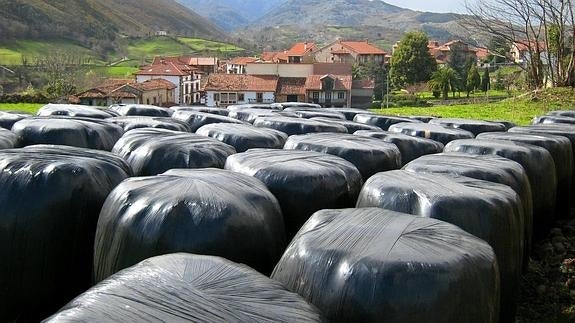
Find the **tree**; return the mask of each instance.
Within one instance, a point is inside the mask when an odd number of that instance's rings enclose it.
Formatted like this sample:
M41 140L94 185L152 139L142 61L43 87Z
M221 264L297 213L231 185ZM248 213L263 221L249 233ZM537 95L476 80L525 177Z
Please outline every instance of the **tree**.
M483 75L481 79L481 89L483 92L487 92L490 88L490 76L489 69L487 68L485 68Z
M352 66L352 74L354 80L359 79L365 79L374 81L374 92L375 100L382 100L386 88L387 76L388 72L385 65L374 62L369 62L365 63L357 63Z
M429 83L430 88L434 91L438 91L442 93L443 100L447 100L449 91L455 91L459 77L457 73L453 68L449 67L444 67L435 72L434 72Z
M428 39L425 33L421 32L409 32L403 37L393 55L391 61L391 75L392 83L396 86L401 87L412 84L428 81L437 69L437 65L435 60L431 55L428 48Z
M472 64L467 74L466 86L467 96L468 98L471 91L477 90L480 87L481 83L481 77L478 71L477 66L476 64Z

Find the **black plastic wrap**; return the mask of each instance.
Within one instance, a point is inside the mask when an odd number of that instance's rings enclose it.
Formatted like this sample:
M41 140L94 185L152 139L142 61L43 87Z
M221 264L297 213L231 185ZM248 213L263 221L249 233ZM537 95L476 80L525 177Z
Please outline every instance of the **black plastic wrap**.
M404 165L411 161L424 155L439 153L443 151L444 145L440 142L428 139L410 136L399 133L393 133L385 131L356 131L354 135L376 138L396 145L401 152L402 164Z
M186 111L201 112L215 114L224 116L228 116L229 110L228 110L224 108L211 107L201 106L174 106L169 108L172 110L177 111Z
M206 256L179 253L150 258L118 273L93 287L69 303L45 322L248 322L322 322L322 317L318 310L296 294L288 291L280 283L265 276L246 266L234 263L220 257Z
M259 109L278 110L282 110L282 106L273 106L269 104L265 104L261 103L263 104L248 104L230 105L226 107L227 110L231 112L232 111L248 109Z
M536 238L541 238L554 222L556 205L556 194L557 180L554 162L552 156L546 149L533 145L500 140L471 139L473 140L459 140L449 143L445 148L444 152L458 152L479 155L498 155L515 161L522 165L526 172L529 179L532 192L533 202L534 226L533 231Z
M299 118L299 116L292 112L284 112L280 110L260 109L244 109L240 110L229 111L229 115L230 117L253 124L256 119L260 117L277 116L285 116Z
M62 145L94 149L110 151L119 138L123 135L124 131L120 126L106 120L89 118L71 117L32 117L16 122L11 130L18 135L21 145L26 146L40 144L47 144Z
M107 111L96 107L90 106L81 105L65 104L47 104L38 110L37 115L40 116L63 116L76 117L89 118L104 119L112 117L119 115L111 111Z
M421 123L421 121L404 117L390 116L381 115L363 114L359 114L355 116L353 121L366 124L377 126L383 130L387 130L393 125L399 123Z
M235 149L231 146L209 137L194 134L163 129L142 128L129 131L119 139L112 151L126 160L131 166L136 176L146 176L159 174L171 169L184 168L223 168L227 157L235 153Z
M383 171L398 169L402 167L401 158L401 154L396 145L373 138L369 137L356 136L351 134L325 133L318 133L313 134L290 136L285 144L284 149L312 151L334 155L342 158L350 162L355 165L362 175L364 181L374 174Z
M432 120L436 118L437 117L429 116L406 116L407 118L412 119L418 120L422 122L427 123Z
M136 116L123 116L121 117L115 117L107 119L109 121L116 124L121 126L124 130L126 132L130 130L141 128L158 128L186 132L190 132L191 130L189 126L185 122L169 117L158 117Z
M510 187L520 196L523 207L524 221L525 226L524 235L525 238L524 259L523 267L525 270L529 260L529 255L531 250L533 230L533 207L531 187L526 173L521 164L509 159L495 155L475 155L460 153L444 153L432 155L424 156L413 161L406 165L403 169L409 171L422 174L428 173L437 174L448 174L456 176L464 176L477 179L506 185Z
M0 128L11 130L14 124L14 123L32 116L28 114L16 112L8 112L0 111Z
M342 125L348 129L348 133L352 134L357 131L362 130L378 131L382 131L382 129L378 127L347 120L340 120L332 118L320 117L314 117L309 120L319 121L330 124Z
M218 124L211 124L203 126L195 132L196 134L211 137L229 145L235 148L236 152L246 152L248 149L259 148L282 149L288 137L285 133L272 129L255 127L251 125L235 124L226 124L220 123Z
M141 116L164 117L170 117L174 111L166 108L150 105L138 104L113 104L108 109L116 113L120 116Z
M504 132L506 133L487 133L477 136L477 139L496 140L505 140L522 143L535 145L544 148L550 152L555 164L557 179L557 205L561 210L561 214L568 213L569 205L572 203L574 167L575 167L572 147L568 138L560 136L545 134L525 134Z
M0 149L4 149L17 148L20 146L19 139L17 135L9 130L2 128L0 128Z
M363 187L358 200L357 207L377 207L440 220L451 223L489 243L495 252L500 271L501 283L501 322L512 322L515 312L516 302L522 265L524 234L523 209L519 195L508 186L496 183L464 177L430 174L419 174L401 170L380 173L370 178Z
M511 133L516 133L539 134L547 134L561 136L568 138L571 142L573 152L575 153L575 125L565 124L539 124L535 125L518 127L514 127L508 130Z
M288 238L292 237L306 220L316 211L328 208L340 208L353 207L362 185L362 178L360 173L354 165L340 157L315 152L287 150L254 149L228 157L225 168L234 171L255 177L263 182L279 201L285 221Z
M129 167L121 158L107 152L64 146L37 145L19 149L0 150L0 206L1 212L0 225L0 320L36 321L55 311L75 296L90 286L94 237L99 212L109 192L131 173Z
M505 128L505 132L506 131L512 128L518 126L513 122L505 120L489 120L492 122L503 124Z
M498 123L489 121L468 119L452 118L436 118L429 121L430 124L434 124L449 128L459 129L468 131L472 133L476 136L481 133L488 132L497 132L506 131L506 127L502 123Z
M281 103L276 103L270 104L271 108L278 109L311 109L322 109L321 105L312 103L296 102L285 102Z
M290 135L297 135L310 133L323 132L346 133L348 132L346 127L342 125L330 124L318 121L308 119L300 118L285 117L263 117L257 118L254 122L254 126L259 127L275 129Z
M187 124L190 128L191 132L195 132L201 127L207 124L220 123L245 124L248 123L227 116L223 116L209 113L180 110L173 113L172 118L182 121Z
M499 274L494 252L488 244L451 224L432 219L421 218L378 208L362 208L360 209L324 210L315 213L294 238L275 269L272 278L281 282L289 289L301 295L311 303L317 306L327 319L333 322L391 322L403 323L436 322L475 322L480 323L497 322L499 302Z
M532 122L532 124L567 124L574 125L575 127L575 117L557 116L541 116L539 117L535 117Z
M440 142L445 145L451 141L459 139L469 139L474 138L474 135L469 131L458 129L448 128L438 125L426 123L400 123L391 126L388 131L395 133L400 133L411 136L424 138L434 140Z
M292 111L288 109L284 110L287 112L293 112L299 117L308 119L316 117L328 118L332 119L341 120L347 120L345 116L341 113L324 109L308 110L300 110Z
M95 240L94 273L96 281L100 281L117 272L150 257L177 252L220 256L233 261L245 264L268 275L281 256L286 244L283 219L278 201L260 181L247 175L216 169L183 170L178 168L159 176L132 178L124 181L108 196L100 214Z
M555 111L551 111L547 113L547 115L552 116L568 117L575 118L575 110L559 110Z
M347 120L352 121L353 121L354 117L359 114L376 114L372 112L364 109L350 108L327 108L323 110L329 111L333 111L336 112L341 113L345 116Z

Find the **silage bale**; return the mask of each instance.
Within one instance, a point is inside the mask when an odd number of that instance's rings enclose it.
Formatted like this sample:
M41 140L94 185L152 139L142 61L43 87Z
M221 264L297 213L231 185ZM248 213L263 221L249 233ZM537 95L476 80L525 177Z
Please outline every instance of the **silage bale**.
M180 110L173 113L172 118L182 121L187 124L192 132L196 131L201 127L207 124L220 123L245 124L247 123L230 117L207 113L202 112L188 111L184 110Z
M108 196L99 217L94 250L94 273L96 281L100 281L120 270L131 266L147 258L159 255L180 252L220 256L230 260L246 264L268 275L280 257L286 245L283 220L279 205L276 199L261 182L252 177L234 172L215 169L187 170L170 170L159 176L132 178L124 181Z
M420 218L379 208L362 208L358 209L324 210L315 213L294 238L275 269L272 278L281 282L290 290L296 292L318 307L330 322L395 322L399 323L422 322L497 322L499 301L499 276L497 263L492 248L482 240L467 233L455 226L438 220Z
M293 236L305 221L316 211L328 208L345 208L354 206L362 184L361 174L353 164L339 157L315 152L285 150L254 149L228 157L226 162L225 169L253 176L263 182L279 201L284 218L288 238Z
M8 112L0 111L0 128L11 130L14 124L15 123L26 118L31 117L33 116L28 114L17 112Z
M229 111L227 109L223 108L212 107L200 106L174 106L169 108L175 112L176 111L186 111L201 112L215 114L224 116L228 116Z
M575 118L575 110L558 110L554 111L549 111L546 115L553 116L566 117Z
M436 118L429 121L430 124L434 124L450 128L460 129L468 131L472 133L476 136L481 133L488 132L495 132L506 131L506 127L501 123L493 122L489 121L468 119L456 118Z
M119 126L106 120L89 118L71 117L32 117L16 122L11 130L18 135L21 145L26 146L41 144L47 144L71 146L77 147L110 151L116 142L124 133L123 129Z
M428 139L410 136L399 133L393 133L386 131L356 131L354 135L376 138L396 145L401 152L402 164L404 165L411 161L424 155L439 153L443 151L444 145L440 142Z
M122 127L124 130L126 132L130 130L141 128L158 128L186 132L190 132L190 127L185 123L181 121L174 119L170 117L158 117L136 116L124 116L122 117L115 117L107 119L109 121Z
M429 116L406 116L407 118L412 119L418 120L425 123L429 123L429 121L430 121L436 118L437 117Z
M2 128L0 128L0 149L4 149L17 148L20 146L20 142L18 136L14 133L9 130Z
M341 113L345 116L348 121L353 121L354 117L359 114L376 114L366 109L350 108L327 108L324 110L331 111Z
M0 196L0 263L0 317L4 320L36 321L55 311L76 295L91 286L91 278L94 237L99 212L109 192L124 179L131 175L130 167L120 158L107 152L64 146L49 146L40 145L17 149L0 150L0 185L2 189Z
M522 264L524 235L523 208L520 198L514 190L505 185L464 177L430 174L419 174L401 170L380 173L373 176L366 182L358 198L357 207L377 207L424 217L433 218L451 223L489 243L495 252L499 266L501 279L501 322L510 322L514 319Z
M320 312L296 294L288 291L279 282L272 280L250 268L218 257L178 253L147 259L106 279L74 299L58 312L46 320L46 322L132 322L148 321L171 322L323 322Z
M138 104L115 104L108 107L108 110L118 114L120 116L140 116L163 117L170 117L174 111L166 108L150 105Z
M541 117L536 117L532 120L532 124L566 124L575 125L575 117L557 116L539 116Z
M337 112L333 111L329 111L326 109L317 109L311 110L313 109L305 110L301 109L293 111L289 110L291 109L286 109L285 112L291 112L295 113L298 117L308 119L320 117L323 118L328 118L338 120L346 120L346 118L344 114Z
M331 124L308 119L279 116L280 117L263 117L257 118L254 122L254 126L273 129L283 132L289 135L295 135L320 132L324 132L347 133L347 128L341 125Z
M277 116L286 116L300 118L294 113L288 112L284 112L280 110L260 109L243 109L239 110L229 111L229 116L233 118L253 124L256 119L260 117Z
M445 145L451 141L459 139L467 139L474 138L474 135L470 132L465 130L450 128L448 128L438 125L426 123L399 123L392 125L389 129L389 131L395 133L399 133L411 136L424 138L434 140L440 142Z
M285 144L284 149L300 150L305 151L313 151L338 156L350 162L355 165L362 175L363 179L366 180L374 174L379 172L401 168L401 154L396 145L373 138L357 136L349 134L325 133L318 133L313 134L290 136Z
M259 109L278 110L282 110L282 108L283 107L270 104L267 104L260 103L256 104L242 104L230 105L225 108L230 112L233 111L248 109Z
M246 152L248 149L259 148L282 149L288 137L285 133L273 129L263 128L259 128L251 125L243 124L230 124L219 123L215 124L210 124L203 126L195 132L196 134L211 137L229 145L235 148L236 152Z
M294 110L301 109L305 110L306 109L322 109L322 106L318 104L301 102L284 102L280 103L274 103L270 105L271 108L276 109L282 109L280 110L289 109Z
M159 174L171 169L180 168L223 168L227 157L237 152L234 148L215 139L195 134L162 129L141 128L129 131L118 140L112 151L126 160L131 166L136 176L146 176Z
M363 130L376 131L384 131L378 127L347 120L340 120L331 118L321 117L313 117L309 119L330 124L342 125L348 129L348 133L352 134L357 131Z
M40 108L37 113L38 116L62 116L75 117L88 118L105 119L119 115L111 111L107 111L101 108L90 106L83 105L63 104L47 104Z
M402 117L395 116L391 116L366 114L359 114L355 116L353 121L360 123L367 124L379 127L383 130L388 130L392 125L400 123L422 123L419 120Z

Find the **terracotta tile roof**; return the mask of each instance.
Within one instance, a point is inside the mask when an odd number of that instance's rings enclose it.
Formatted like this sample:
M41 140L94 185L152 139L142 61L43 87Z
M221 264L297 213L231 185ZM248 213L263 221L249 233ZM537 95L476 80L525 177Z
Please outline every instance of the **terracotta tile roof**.
M164 79L154 79L139 83L132 80L127 80L109 79L104 81L101 85L83 92L77 95L78 98L104 98L112 96L118 98L136 98L135 94L129 91L130 88L131 91L142 92L161 89L171 90L176 88L176 85Z
M306 90L322 90L322 80L327 77L332 77L335 81L333 90L342 91L351 90L352 86L352 75L333 75L329 74L327 75L311 75L307 77L305 85Z
M278 77L273 75L256 75L234 74L210 74L201 88L205 91L221 91L225 90L236 91L251 91L272 92L276 91L278 83Z
M534 51L537 47L540 51L546 51L546 46L544 41L541 41L538 43L534 41L528 42L530 41L524 40L523 41L515 42L514 45L520 52L529 51L529 47L530 48Z
M253 63L257 61L258 59L254 57L236 57L229 61L229 64L241 65L245 65L249 63Z
M316 47L315 43L311 42L299 42L295 44L287 51L287 56L302 56L314 50Z
M488 49L486 48L477 48L474 50L477 57L478 58L482 60L483 60L487 59L490 53Z
M370 55L384 55L387 53L386 52L375 46L371 44L367 41L340 41L341 44L357 54Z
M142 69L135 74L138 75L147 75L168 76L185 76L190 74L189 71L184 71L181 66L170 61L164 61L160 63L147 66L140 68Z
M164 79L152 79L141 83L131 84L131 86L140 89L144 91L148 91L162 89L171 90L176 88L176 85Z
M351 54L349 50L343 49L340 49L336 50L332 50L331 53L337 55L342 55Z
M353 80L352 83L352 89L374 89L375 85L373 80Z
M306 78L279 78L277 93L280 95L305 95L306 91L305 84L306 86Z

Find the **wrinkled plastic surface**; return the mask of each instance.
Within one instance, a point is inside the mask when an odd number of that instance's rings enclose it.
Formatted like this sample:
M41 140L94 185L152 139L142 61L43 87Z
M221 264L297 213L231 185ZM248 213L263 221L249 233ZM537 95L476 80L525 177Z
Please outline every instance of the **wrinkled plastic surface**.
M285 117L281 116L282 117L263 117L257 118L254 122L254 126L259 127L275 129L283 132L289 135L295 135L320 132L325 132L346 133L348 132L346 127L342 125L330 124L318 121L308 119L300 118Z
M274 103L270 105L271 108L280 109L289 109L287 108L296 109L322 109L321 105L312 103L296 102L285 102L281 103Z
M233 261L245 264L268 275L281 256L286 244L283 219L278 201L261 182L247 175L216 169L183 170L179 169L170 171L160 176L133 178L124 181L108 196L100 214L95 240L94 271L96 281L100 281L118 271L131 266L147 258L159 255L180 252L220 256Z
M382 131L382 129L378 127L374 126L346 120L340 120L331 118L321 117L314 117L309 120L319 121L330 124L342 125L347 128L348 133L352 134L357 131L362 130L378 131Z
M383 171L398 169L402 167L401 158L401 154L396 145L373 138L357 136L350 134L322 133L313 134L290 136L285 144L284 149L288 149L319 152L334 155L342 158L350 162L355 165L362 175L363 179L366 180L374 174Z
M407 118L412 119L418 120L422 122L427 123L432 120L436 118L437 117L429 116L407 116Z
M246 124L245 122L229 117L209 113L182 110L174 112L172 118L185 122L190 128L191 132L195 132L201 127L207 124L220 123L225 123Z
M377 208L323 210L315 213L294 238L275 269L272 278L281 282L290 290L298 293L318 307L328 320L335 322L395 322L399 323L424 322L497 322L499 297L499 274L493 250L488 244L453 225L441 221L410 216L405 214Z
M515 161L522 165L526 172L529 179L532 192L534 215L534 234L536 238L541 237L552 224L555 216L557 179L554 162L552 157L546 149L533 145L500 140L471 139L473 140L459 140L449 143L445 148L445 152L458 152L479 155L498 155Z
M385 131L360 131L362 130L354 132L354 135L376 138L396 145L400 151L403 165L423 155L439 153L443 151L444 145L440 142L428 139L410 136L399 133L393 133Z
M195 132L196 134L211 137L229 145L234 147L237 152L246 152L248 149L259 148L282 149L288 137L285 133L273 129L263 128L259 128L251 125L237 124L226 124L221 123L217 124L210 124L203 126Z
M469 139L474 138L474 135L469 131L458 129L448 128L438 125L426 123L400 123L392 125L389 129L389 131L395 133L400 133L411 136L424 138L434 140L440 142L445 145L451 141L459 139Z
M146 176L159 174L171 169L182 168L223 168L227 157L237 152L233 147L212 138L194 134L163 129L143 128L129 131L117 142L112 151L126 160L131 166L136 176Z
M308 119L316 117L329 118L339 120L346 120L346 116L341 113L333 111L329 111L325 109L321 109L313 110L309 109L311 110L300 110L292 111L299 117ZM285 112L290 111L288 108Z
M557 116L542 116L538 117L535 117L532 122L532 124L570 124L575 126L575 117Z
M551 111L547 113L547 115L552 116L568 117L575 118L575 110L559 110L555 111Z
M17 135L9 130L1 128L0 129L0 149L5 149L16 148L20 146L19 143L19 139Z
M540 134L547 134L561 136L568 138L571 142L573 152L575 153L575 125L565 124L537 124L537 125L514 127L508 130L511 133L517 133Z
M231 170L255 177L264 183L279 201L285 221L288 238L292 237L306 220L316 211L328 208L340 208L353 207L362 185L361 174L353 164L339 157L315 152L285 150L253 149L246 152L230 156L226 162L225 169Z
M37 321L55 311L75 296L90 286L94 237L99 212L107 195L119 183L130 175L129 166L120 158L110 153L65 146L51 146L39 145L18 149L0 150L0 208L1 212L0 221L0 319L10 321L17 318L23 321Z
M23 113L13 112L6 112L0 111L0 128L11 130L14 124L15 123L26 118L31 117L31 115Z
M140 322L144 321L175 322L322 322L319 311L296 294L288 291L281 284L262 275L250 268L218 257L179 253L151 258L122 271L93 287L69 303L45 322Z
M430 124L434 124L450 128L460 129L468 131L472 133L476 136L481 133L488 132L497 132L506 131L505 125L499 123L481 120L466 119L454 118L436 118L429 121Z
M141 128L158 128L186 132L190 132L190 127L185 123L179 120L174 119L169 117L157 117L135 116L124 116L122 117L117 117L109 118L108 121L120 125L124 130L126 132L130 130Z
M237 105L230 105L225 108L229 111L233 111L247 109L259 109L278 110L282 110L282 106L273 106L269 104L241 104Z
M401 170L381 173L370 178L363 187L358 200L357 207L377 207L440 220L451 223L489 243L495 252L500 271L501 283L501 322L511 322L514 316L522 263L524 234L523 209L520 198L514 190L505 185L464 177L453 177L445 175L421 174Z
M94 149L110 151L116 142L124 133L122 127L106 120L90 118L70 117L32 117L16 122L11 130L19 136L21 145L26 146L40 144L47 144L62 145Z
M372 112L364 109L350 108L328 108L323 110L338 112L338 113L342 113L345 116L347 120L352 121L353 121L354 117L359 114L376 114Z
M59 116L80 117L89 118L104 119L112 117L119 115L111 111L108 111L91 106L80 105L66 104L47 104L38 110L37 115L40 116Z
M224 116L228 116L229 110L228 110L224 108L211 107L201 106L174 106L169 108L172 110L177 111L186 111L201 112L215 114Z
M253 124L253 123L258 117L277 116L287 116L299 118L295 113L285 112L280 110L260 109L243 109L239 110L230 111L229 114L230 117L243 121Z
M388 116L372 114L359 114L355 116L353 121L366 124L377 126L383 130L387 130L393 125L399 123L421 123L421 121L404 117Z
M174 111L166 108L150 105L138 104L113 104L108 109L116 113L121 116L141 116L164 117L170 117Z

